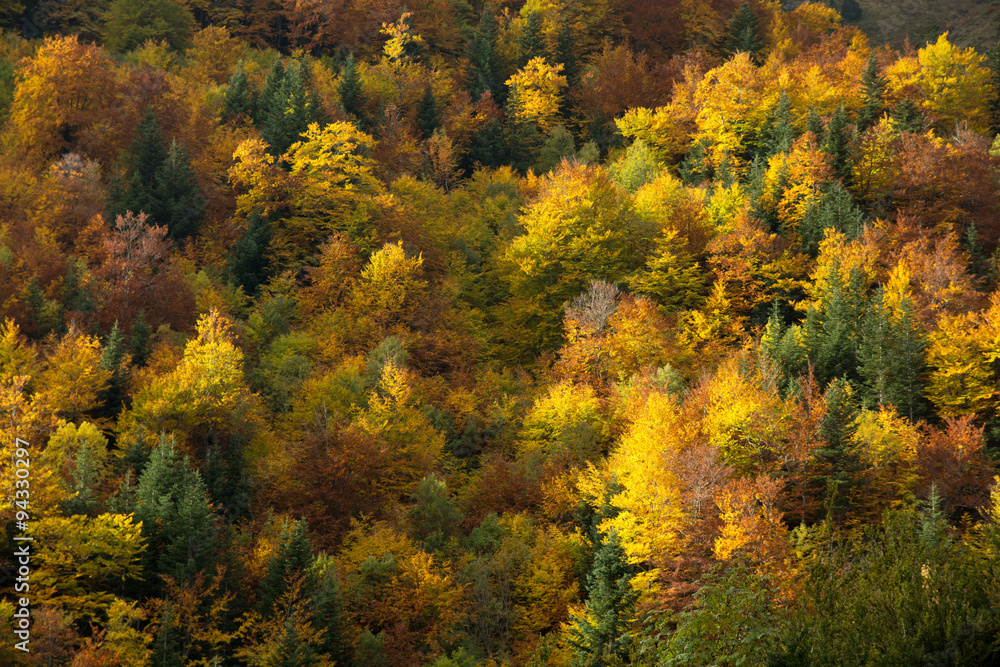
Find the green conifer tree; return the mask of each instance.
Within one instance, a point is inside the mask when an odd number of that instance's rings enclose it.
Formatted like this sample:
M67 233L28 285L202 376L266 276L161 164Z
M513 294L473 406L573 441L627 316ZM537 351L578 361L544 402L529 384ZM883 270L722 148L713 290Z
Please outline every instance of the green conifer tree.
M273 606L286 591L290 578L299 575L307 577L302 591L312 591L314 587L314 573L309 567L312 561L312 544L309 538L305 520L290 522L286 520L283 524L277 552L270 559L265 577L261 584L260 595L260 610L267 617L273 612Z
M441 120L438 106L431 87L429 83L425 86L425 92L418 107L417 116L417 125L422 135L425 139L429 139L440 125Z
M812 108L807 118L806 131L810 132L813 134L817 141L821 141L824 135L824 130L822 122L816 108Z
M872 126L881 117L885 110L885 94L888 82L880 75L874 53L869 56L862 78L864 106L858 114L857 126L860 133Z
M821 196L807 208L798 227L798 231L802 250L816 258L819 246L828 228L844 233L850 238L856 237L862 229L865 218L864 213L856 204L850 192L838 181L821 185Z
M631 582L635 568L628 563L616 532L612 531L603 538L595 554L593 565L587 577L587 590L588 596L585 613L574 618L569 633L569 643L574 649L572 664L576 667L597 667L627 658L633 642L631 629L638 594L632 587Z
M858 353L860 375L863 382L865 400L869 406L892 405L902 415L913 421L925 415L927 406L923 393L926 370L925 353L928 344L912 312L912 305L908 297L901 302L899 316L892 316L884 306L884 294L881 290L873 298L865 318Z
M247 216L247 229L234 246L228 258L228 265L233 283L242 286L245 292L250 295L256 294L259 286L268 280L268 266L265 254L271 235L271 224L267 217L256 211Z
M479 25L473 35L469 48L470 67L469 90L474 100L478 100L488 90L492 97L498 104L503 105L507 96L502 62L497 51L497 21L492 3L488 3L481 13Z
M832 157L832 166L834 174L845 186L850 184L853 163L850 153L850 144L851 140L848 117L842 104L833 114L827 126L822 145L823 150Z
M751 9L749 3L744 1L729 22L723 52L726 57L742 52L748 53L754 61L758 59L761 46L761 42L759 34L759 21Z
M195 173L190 164L186 149L178 144L175 139L172 143L166 158L158 171L154 195L156 210L154 221L167 225L170 238L179 241L195 233L204 216L205 202Z
M168 575L179 581L190 581L210 564L217 539L214 510L209 501L205 486L198 471L193 468L187 457L181 458L172 437L161 435L158 444L152 451L137 485L134 512L137 521L142 521L142 532L147 541L144 557L145 582L154 590L159 586L160 575Z
M234 121L242 118L253 119L256 114L256 95L249 82L243 67L243 60L239 61L226 90L223 104L222 117L224 121Z
M770 156L776 154L789 152L796 136L791 123L791 101L786 92L782 91L779 102L771 119L766 144L766 155Z
M363 99L360 77L355 57L352 52L345 59L338 91L340 95L342 105L346 113L350 114L360 121Z
M463 517L454 499L449 496L446 484L433 474L424 478L419 484L413 496L415 504L410 511L409 516L416 537L421 540L430 552L441 550L446 544L448 539L454 532Z
M524 28L519 40L520 54L519 67L523 67L533 58L546 56L545 47L542 31L542 17L536 12L529 12L525 20Z
M896 105L889 117L896 132L919 133L923 131L924 123L924 118L916 104L911 99L904 99Z

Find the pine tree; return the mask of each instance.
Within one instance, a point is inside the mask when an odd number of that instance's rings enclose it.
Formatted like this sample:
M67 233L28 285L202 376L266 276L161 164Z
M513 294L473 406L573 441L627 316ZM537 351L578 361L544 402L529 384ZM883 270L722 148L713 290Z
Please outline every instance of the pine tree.
M210 564L212 553L216 544L215 515L200 475L192 466L187 457L181 458L172 438L162 435L138 481L134 513L137 521L142 521L142 530L147 542L144 558L145 581L155 589L159 584L161 575L168 575L178 581L190 581Z
M429 83L425 86L425 93L419 105L417 115L417 125L422 135L425 139L429 139L433 134L435 129L439 127L440 123L440 115L432 89Z
M157 176L167 157L167 153L162 137L158 120L151 110L147 110L143 116L126 159L126 173L123 182L115 183L110 194L109 212L112 217L131 211L135 213L144 212L148 214L155 225L161 222L154 217L159 208L156 196Z
M196 175L190 165L186 149L174 141L157 175L155 197L159 218L158 222L167 226L169 235L173 240L178 241L194 234L204 217L205 203Z
M813 108L807 118L806 131L810 132L813 134L817 141L820 141L824 134L823 125L817 110Z
M831 155L834 174L845 185L850 185L852 162L850 151L850 142L849 123L846 112L842 104L833 114L827 126L822 146L823 150Z
M242 61L239 61L226 90L221 117L226 121L233 121L241 118L252 119L256 116L256 95L249 83Z
M482 11L479 25L473 35L469 48L470 66L470 92L474 100L478 100L488 90L493 98L500 106L504 104L507 94L502 62L497 51L497 21L492 4L488 4Z
M151 352L151 346L152 330L146 321L144 310L139 310L130 328L129 335L128 347L133 359L133 363L137 366L144 366Z
M725 56L729 57L737 53L744 52L749 54L753 60L757 61L761 45L761 41L758 32L758 19L751 9L748 2L744 1L740 7L730 20L723 50Z
M260 100L258 117L261 135L271 148L272 155L282 156L308 127L311 123L320 121L320 108L308 89L308 72L305 65L298 61L293 61L286 68L277 61L269 73Z
M127 394L129 378L129 367L125 363L127 353L127 343L116 319L103 347L100 360L100 368L107 371L111 371L112 375L107 388L103 393L101 400L103 407L100 415L109 418L117 417L123 405Z
M272 64L265 79L265 82L258 99L255 120L258 127L262 126L266 116L272 108L276 106L282 100L281 89L285 81L285 65L279 56Z
M844 379L839 378L830 382L825 391L824 398L826 410L819 428L819 433L825 444L813 452L818 467L815 482L826 489L826 503L828 513L840 512L846 508L847 493L856 480L855 475L861 467L860 462L849 446L857 410L852 383Z
M609 664L612 660L624 660L628 656L633 640L630 630L639 593L632 589L631 581L635 567L629 565L616 532L612 530L602 541L595 555L593 565L587 577L587 599L584 615L575 617L569 633L569 643L574 649L573 665L581 667L596 667Z
M563 73L567 80L568 85L571 86L577 84L578 72L577 60L573 49L574 43L574 36L571 24L567 18L563 18L557 38L557 46L556 61L563 64Z
M533 58L546 56L545 50L545 46L542 34L542 17L536 12L529 12L525 19L523 31L519 39L520 54L519 67L523 67Z
M893 127L896 132L917 133L922 132L924 125L924 119L917 106L911 99L902 99L891 112L890 117Z
M791 121L791 101L786 92L782 91L778 105L772 117L766 143L766 156L782 153L786 153L790 151L795 138L795 134Z
M816 379L822 386L836 377L857 381L857 346L859 339L859 330L865 307L861 273L853 269L845 282L839 271L834 270L830 279L830 291L821 304L808 312L803 330L803 335L810 360L814 365Z
M862 76L864 105L858 116L857 126L859 131L863 132L873 125L885 111L885 94L888 82L880 75L874 53L868 59L865 71Z
M234 246L228 258L228 265L233 282L242 287L248 295L256 294L258 287L267 281L268 275L268 266L265 254L271 235L271 224L267 217L256 211L247 216L247 229Z
M884 292L880 291L872 300L865 319L858 351L859 371L865 391L864 396L869 405L893 405L898 413L914 421L925 414L927 406L923 393L926 370L925 354L927 342L913 315L910 300L906 297L899 303L899 313L889 313L884 303Z
M350 664L351 651L349 641L346 636L343 599L340 580L334 560L324 554L320 554L312 562L313 579L316 583L313 595L313 609L312 624L323 632L323 644L320 650L331 657L336 665L345 665Z
M260 595L260 610L266 617L272 613L274 605L286 591L289 580L296 575L305 575L307 580L303 588L306 592L314 589L313 572L308 568L312 560L312 543L308 536L306 520L290 522L286 520L283 524L277 552L270 559L265 577L261 584Z
M357 63L353 54L348 54L343 66L339 90L341 102L345 112L352 115L360 120L363 101L360 76L357 70Z
M839 181L821 185L821 196L807 208L799 224L798 229L802 250L815 258L818 253L819 245L824 237L826 230L830 229L845 233L850 238L856 237L861 231L865 218L864 213L856 204L850 193Z

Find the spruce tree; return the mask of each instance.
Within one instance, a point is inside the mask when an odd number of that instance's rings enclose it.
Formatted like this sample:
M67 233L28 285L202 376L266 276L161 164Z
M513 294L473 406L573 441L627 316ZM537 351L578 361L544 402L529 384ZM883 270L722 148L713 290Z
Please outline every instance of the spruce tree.
M862 132L872 126L885 111L885 95L887 84L886 80L880 75L874 53L869 56L862 78L864 106L859 113L857 122L858 130Z
M519 67L523 67L533 58L546 56L545 47L542 31L542 18L538 13L533 11L528 13L525 19L523 31L520 37L519 42L520 54Z
M285 81L285 67L282 60L279 56L272 64L265 79L264 85L259 96L256 111L255 120L259 128L263 123L268 112L282 99L281 89Z
M740 7L730 20L723 50L724 55L729 57L737 53L744 52L749 54L752 60L757 60L761 46L761 42L758 32L758 19L751 9L748 2L744 1Z
M821 185L821 196L807 208L798 226L798 230L802 250L814 257L818 255L819 244L823 240L826 230L830 229L845 233L850 238L856 237L861 231L865 218L864 214L856 204L850 193L839 181Z
M151 110L146 110L137 129L135 138L125 159L126 173L123 182L114 183L110 194L109 211L112 217L131 211L135 213L144 212L152 218L152 223L163 224L154 217L159 211L159 205L156 195L157 181L160 170L166 160L167 155L158 120Z
M266 617L272 614L274 605L286 591L290 578L301 574L306 577L306 583L303 587L303 591L312 591L314 586L313 573L309 568L312 558L312 543L308 536L306 520L290 522L286 519L283 524L277 552L270 559L265 577L261 584L260 595L260 610Z
M987 61L991 72L991 76L990 115L990 133L993 137L1000 133L1000 41L987 52Z
M895 131L901 133L918 133L922 131L924 126L924 119L917 106L911 99L904 99L896 105L890 115L890 119Z
M478 165L489 168L496 168L509 163L509 154L503 124L498 120L491 120L474 136L469 150L468 159L470 169Z
M822 385L837 377L857 381L857 346L859 339L859 330L865 307L863 277L857 269L852 270L846 281L836 267L832 272L829 283L829 291L817 308L813 307L807 314L803 334L809 357L814 366L816 379Z
M120 412L127 394L129 374L128 366L123 363L128 352L128 346L117 319L103 346L99 363L101 369L112 373L109 383L101 397L102 409L101 416L112 418L116 417Z
M270 145L272 154L278 156L283 155L308 127L311 123L320 121L320 111L318 105L308 89L308 72L305 65L298 61L293 61L286 67L276 62L269 73L260 101L258 114L261 136Z
M153 331L146 321L145 315L145 311L140 309L136 314L129 331L128 347L133 359L133 363L137 366L144 366L151 352L152 345L151 341Z
M791 120L791 101L786 92L782 91L778 104L772 117L766 143L766 156L789 152L795 139L795 135Z
M823 150L831 156L834 174L845 185L849 185L851 180L853 163L850 153L850 138L849 123L845 109L842 104L833 114L827 126L822 145Z
M198 184L196 175L190 165L186 149L173 140L165 160L158 171L155 194L157 222L167 225L169 235L173 240L178 241L195 233L204 216L205 202Z
M265 254L271 235L271 224L267 217L255 210L247 218L247 229L234 246L228 258L228 265L233 282L237 285L242 286L246 294L251 295L256 294L259 286L268 280L268 266Z
M357 70L357 63L353 54L348 54L343 66L338 92L345 112L360 120L363 101L360 76Z
M927 342L913 314L911 301L906 297L899 303L899 313L888 313L884 300L884 292L880 292L873 298L864 321L858 352L859 370L865 392L864 397L869 406L884 405L893 405L899 414L913 421L924 415L927 407L923 394L926 369L925 354Z
M593 565L587 577L587 591L586 614L576 617L569 633L569 643L574 649L572 664L576 667L596 667L606 665L616 660L626 660L634 640L630 631L638 594L632 587L631 582L635 568L627 563L627 559L616 532L612 530L602 541L595 555Z
M856 480L856 473L861 469L861 464L857 456L850 447L850 439L853 433L857 409L853 387L849 381L839 378L828 383L824 396L826 410L819 428L819 433L825 444L813 451L818 468L815 480L821 489L825 488L827 509L828 513L838 513L846 508L847 493Z
M469 78L470 92L474 100L478 100L488 90L493 98L500 106L504 104L507 94L503 73L503 65L497 50L497 22L492 4L487 4L482 11L479 24L470 42L469 53L470 63Z
M229 82L225 95L222 112L222 118L226 121L232 121L242 118L253 119L256 114L256 96L250 85L243 66L244 61L240 60Z
M557 46L556 61L563 64L563 73L567 80L568 85L572 86L577 83L578 71L578 66L576 57L573 49L574 43L574 36L571 24L567 18L563 18L557 38ZM564 104L568 103L564 98Z
M823 138L824 130L822 122L816 108L812 108L807 118L806 131L811 132L814 136L817 142Z
M425 88L425 92L418 107L417 116L417 125L422 135L425 139L429 139L440 125L440 114L438 110L437 103L429 82Z
M177 451L173 438L161 434L158 445L153 449L137 486L134 513L137 521L142 521L142 532L147 541L144 557L145 581L156 589L161 575L169 575L179 582L191 581L196 574L209 566L216 542L215 515L200 475L186 457L182 458Z
M350 665L351 652L345 623L343 597L340 580L334 560L324 554L320 554L311 563L312 578L315 583L313 598L313 608L312 623L314 627L323 631L323 643L320 650L333 659L335 665Z

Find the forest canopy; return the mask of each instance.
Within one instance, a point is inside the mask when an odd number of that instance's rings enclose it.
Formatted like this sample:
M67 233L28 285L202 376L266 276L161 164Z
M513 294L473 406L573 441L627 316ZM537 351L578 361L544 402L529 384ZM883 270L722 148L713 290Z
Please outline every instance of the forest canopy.
M15 650L13 577L4 576L0 661L44 665L412 666L795 665L993 664L1000 656L1000 50L961 47L946 34L899 49L876 43L857 27L859 3L804 3L789 11L775 0L429 0L407 1L151 0L0 2L0 390L4 500L31 515L31 654ZM30 505L14 482L17 439L30 443ZM10 548L0 558L4 573L16 571ZM20 529L7 517L7 544Z

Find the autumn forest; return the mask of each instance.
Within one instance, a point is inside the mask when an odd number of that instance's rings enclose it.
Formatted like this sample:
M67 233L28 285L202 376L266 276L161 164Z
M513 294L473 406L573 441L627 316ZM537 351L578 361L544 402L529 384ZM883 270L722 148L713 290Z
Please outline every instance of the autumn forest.
M0 469L6 546L0 555L0 664L88 667L217 667L989 665L1000 659L1000 51L953 43L949 37L885 45L856 27L864 6L850 0L785 7L773 0L0 0Z

